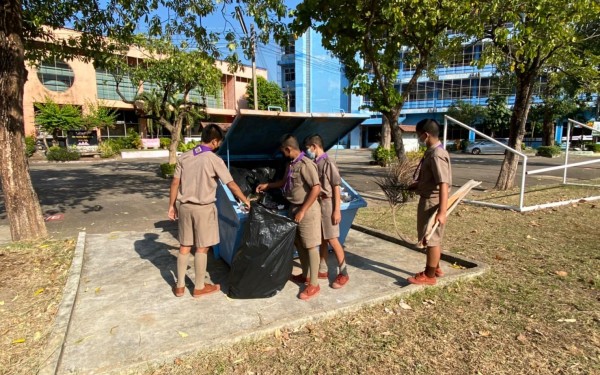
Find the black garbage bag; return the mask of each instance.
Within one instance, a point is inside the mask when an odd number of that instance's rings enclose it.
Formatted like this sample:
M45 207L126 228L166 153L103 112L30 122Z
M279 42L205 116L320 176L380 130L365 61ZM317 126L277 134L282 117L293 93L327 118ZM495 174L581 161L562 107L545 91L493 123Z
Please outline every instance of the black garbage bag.
M246 196L252 193L254 193L256 188L259 184L268 182L275 176L275 169L267 167L255 168L250 169L237 167L231 167L230 172L233 179Z
M241 244L233 260L229 278L229 288L228 297L233 298L243 299L258 298L267 298L273 296L283 289L290 276L293 266L294 241L297 225L293 220L277 214L258 204L254 204L251 208L248 220L245 225Z
M246 196L253 192L252 185L250 181L254 180L251 170L246 169L242 168L231 167L230 170L233 179L240 188L241 192Z

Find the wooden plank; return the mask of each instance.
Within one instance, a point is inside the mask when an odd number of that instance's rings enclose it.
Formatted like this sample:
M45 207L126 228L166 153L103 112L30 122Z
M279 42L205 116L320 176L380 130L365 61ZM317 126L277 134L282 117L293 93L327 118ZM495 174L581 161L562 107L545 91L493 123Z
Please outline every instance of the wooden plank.
M446 214L447 218L451 213L473 188L480 185L481 181L470 180L463 185L455 192L448 198L448 206ZM425 236L419 240L419 244L423 246L430 240L433 234L439 225L439 222L435 220L439 211L440 210L436 210L433 215L429 218L428 225Z

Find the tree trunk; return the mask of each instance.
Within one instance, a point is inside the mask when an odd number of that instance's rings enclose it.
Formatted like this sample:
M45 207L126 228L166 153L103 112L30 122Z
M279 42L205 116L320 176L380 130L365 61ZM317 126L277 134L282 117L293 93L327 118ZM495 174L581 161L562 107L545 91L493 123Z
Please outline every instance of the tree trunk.
M542 144L544 146L553 146L555 143L555 130L554 123L552 120L551 114L549 111L544 114L542 127L543 131Z
M527 73L517 74L517 88L514 107L511 117L509 135L509 146L520 151L525 132L525 127L527 118L531 103L531 97L533 90L533 82L536 75L532 72L525 72ZM503 190L507 190L513 187L519 160L519 156L511 152L507 152L503 161L501 169L494 189Z
M174 126L171 132L171 143L169 147L169 164L176 164L177 160L177 149L181 139L181 135L183 120L183 116L180 115L176 118Z
M23 107L23 99L24 85L27 75L24 62L24 49L22 37L22 5L20 0L12 1L3 4L0 8L0 175L5 207L10 226L12 241L31 239L48 236L38 198L33 188L31 181L28 162L25 151Z
M392 138L391 130L391 126L390 119L384 115L382 117L382 121L381 136L380 145L388 150L391 146Z
M399 111L393 111L391 112L382 113L383 118L388 120L387 121L390 125L390 133L394 147L396 155L399 161L404 161L406 158L404 145L403 143L402 130L398 124Z

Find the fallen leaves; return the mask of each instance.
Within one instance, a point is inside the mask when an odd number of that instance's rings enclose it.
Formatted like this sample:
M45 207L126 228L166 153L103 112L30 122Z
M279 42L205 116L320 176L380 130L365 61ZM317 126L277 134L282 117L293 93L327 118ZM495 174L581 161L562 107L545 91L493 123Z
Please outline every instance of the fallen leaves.
M403 300L402 299L399 303L399 307L404 310L412 310L412 307L409 305Z
M34 296L37 296L43 293L45 289L44 288L40 288L38 289L34 292Z
M190 335L188 333L181 331L177 331L177 333L181 336L179 337L186 338Z
M570 318L560 318L562 319L558 319L557 322L574 323L576 322L576 319Z

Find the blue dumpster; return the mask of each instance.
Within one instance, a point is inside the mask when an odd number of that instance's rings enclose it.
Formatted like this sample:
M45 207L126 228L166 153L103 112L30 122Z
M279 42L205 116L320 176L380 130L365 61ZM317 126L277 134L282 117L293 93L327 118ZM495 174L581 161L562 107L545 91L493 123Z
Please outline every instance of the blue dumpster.
M307 136L317 133L323 138L325 149L329 149L368 117L364 115L328 113L301 113L241 110L233 122L218 153L230 168L255 168L270 167L277 171L274 178L275 181L283 176L287 162L279 150L279 141L284 134L293 134L301 143ZM220 244L213 248L215 257L221 258L230 265L239 246L243 233L244 224L249 213L242 211L228 187L219 182L216 205L218 209ZM342 220L340 224L340 243L344 243L358 209L367 206L366 201L342 179L342 202L341 206ZM288 211L282 210L281 214L286 215Z

